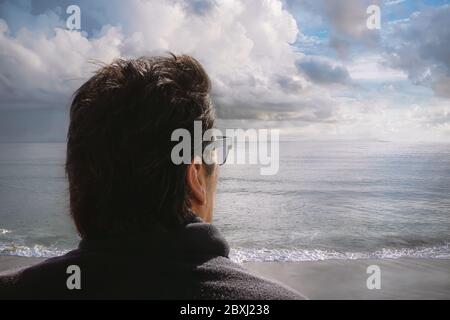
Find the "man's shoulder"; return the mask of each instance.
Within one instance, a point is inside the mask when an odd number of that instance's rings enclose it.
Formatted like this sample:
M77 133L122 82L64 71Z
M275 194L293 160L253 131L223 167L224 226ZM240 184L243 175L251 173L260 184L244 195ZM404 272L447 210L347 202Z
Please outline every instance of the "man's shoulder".
M200 298L205 299L222 299L245 300L302 300L306 298L293 289L275 281L267 279L254 274L239 264L232 262L230 259L222 257L215 257L198 266L195 271L200 276L202 289Z
M76 260L76 255L74 252L70 252L64 255L47 259L34 265L9 272L0 273L0 299L29 298L37 298L41 297L41 294L52 293L60 287L63 288L66 282L55 282L54 279L65 279L66 271L67 266Z
M187 263L177 260L161 261L160 265L170 267L170 272L155 272L147 262L137 270L148 270L144 273L130 268L122 268L120 263L109 271L119 271L117 275L126 285L114 287L115 282L109 283L103 282L101 272L110 261L98 257L90 260L80 255L78 251L74 251L62 256L48 259L36 265L21 270L12 274L0 275L0 299L49 298L75 299L82 297L88 298L100 292L100 296L107 297L111 290L118 296L131 297L135 296L156 297L182 297L198 299L267 300L277 299L281 300L304 299L299 293L277 282L265 279L254 274L227 258L219 256L201 260L194 259ZM80 293L69 291L66 286L67 272L67 267L73 264L79 264L81 268L85 266L92 276L86 275L89 280L84 284L91 289ZM170 284L172 292L166 293L156 283ZM178 274L176 278L180 283L174 282L174 273ZM102 261L98 268L94 266L98 261ZM105 291L103 286L110 286L109 291ZM128 259L123 259L122 263L130 263ZM134 267L136 261L131 259ZM137 283L136 279L141 279Z

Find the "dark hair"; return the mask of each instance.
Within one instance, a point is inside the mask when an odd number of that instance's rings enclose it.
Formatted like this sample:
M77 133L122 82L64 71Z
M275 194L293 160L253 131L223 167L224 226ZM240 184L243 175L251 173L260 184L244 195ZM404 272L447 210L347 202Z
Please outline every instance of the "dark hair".
M68 133L66 171L69 183L70 211L81 237L100 237L145 230L157 221L168 229L181 224L190 214L189 192L186 185L186 164L175 165L170 159L171 149L176 142L171 142L171 133L178 128L187 129L193 137L195 120L201 120L203 132L213 127L215 117L209 94L211 86L209 78L199 62L192 57L171 55L167 57L145 57L129 60L120 59L101 68L75 92L70 111L70 123Z

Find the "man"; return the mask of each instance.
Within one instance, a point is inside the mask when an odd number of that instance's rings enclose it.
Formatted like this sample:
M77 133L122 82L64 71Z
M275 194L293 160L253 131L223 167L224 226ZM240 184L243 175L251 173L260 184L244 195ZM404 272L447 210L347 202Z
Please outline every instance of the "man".
M102 68L75 92L70 111L70 123L68 132L66 170L69 186L71 215L82 239L78 249L0 279L0 298L134 298L157 299L301 299L301 295L279 284L254 276L228 258L229 246L211 222L218 174L218 163L208 164L203 161L175 164L171 158L171 152L176 143L170 138L175 129L186 129L193 136L195 121L200 121L203 132L214 126L214 112L209 98L210 80L201 65L190 56L168 56L116 61ZM194 151L189 159L198 159ZM200 149L205 150L208 144L202 143ZM193 142L192 150L198 147Z

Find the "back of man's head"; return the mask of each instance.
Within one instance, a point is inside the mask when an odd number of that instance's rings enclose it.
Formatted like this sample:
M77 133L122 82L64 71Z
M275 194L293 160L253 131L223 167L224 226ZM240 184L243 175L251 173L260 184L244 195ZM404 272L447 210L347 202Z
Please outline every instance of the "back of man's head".
M214 112L209 98L210 80L199 62L188 56L170 56L166 57L146 57L133 60L118 60L109 65L103 67L76 92L70 110L70 124L68 134L66 170L69 182L70 202L70 211L81 237L102 237L145 230L156 221L169 228L179 225L189 214L189 195L185 180L187 164L175 165L170 158L172 146L171 135L176 128L186 128L193 136L195 120L202 121L203 132L214 125Z

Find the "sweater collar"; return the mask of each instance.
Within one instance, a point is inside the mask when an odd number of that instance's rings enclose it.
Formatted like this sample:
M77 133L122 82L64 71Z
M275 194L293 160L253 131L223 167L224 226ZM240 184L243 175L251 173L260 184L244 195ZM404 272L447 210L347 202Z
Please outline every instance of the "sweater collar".
M138 253L143 254L147 253L168 256L178 255L189 256L219 256L228 257L229 253L229 245L214 225L205 222L197 216L190 218L186 224L177 230L171 231L164 230L163 228L156 226L149 232L137 234L98 239L91 239L85 238L80 241L79 246L79 250L83 252L103 252L114 251L120 254L134 254Z

